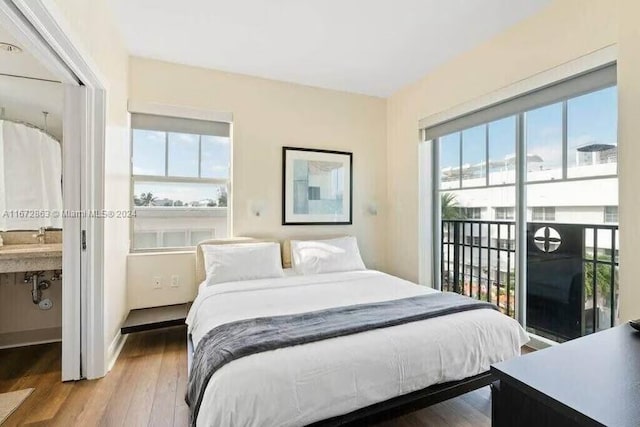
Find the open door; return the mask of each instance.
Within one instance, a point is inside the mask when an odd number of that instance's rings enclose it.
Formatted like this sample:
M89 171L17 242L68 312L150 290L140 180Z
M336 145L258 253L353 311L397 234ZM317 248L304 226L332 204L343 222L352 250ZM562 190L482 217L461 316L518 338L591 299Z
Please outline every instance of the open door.
M63 171L63 211L59 214L63 217L62 342L62 381L101 377L106 373L104 329L103 261L103 223L98 214L104 207L104 154L106 97L102 81L55 19L54 5L42 0L0 0L0 24L48 68L64 86L63 143L62 153Z
M84 257L82 253L82 231L83 221L82 216L75 213L81 213L82 205L81 188L83 123L86 119L85 108L86 89L81 86L65 85L65 93L63 147L63 204L64 208L63 229L63 290L62 294L63 306L62 329L62 381L83 379L82 367L87 365L80 360L86 352L82 351L83 342L82 335L82 312Z

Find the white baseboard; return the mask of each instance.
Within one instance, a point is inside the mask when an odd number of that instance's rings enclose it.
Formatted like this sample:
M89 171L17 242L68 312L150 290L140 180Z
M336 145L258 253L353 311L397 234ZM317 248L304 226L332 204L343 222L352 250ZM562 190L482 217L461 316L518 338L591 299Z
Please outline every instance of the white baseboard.
M61 327L53 327L51 328L46 328L30 330L18 331L14 332L0 333L0 349L22 347L40 344L59 342L61 341L62 332Z
M127 339L127 335L122 335L119 330L118 332L109 346L108 351L107 357L108 363L107 368L107 372L111 371L121 352Z
M60 339L53 339L49 340L42 340L38 341L26 342L18 344L13 344L0 346L0 350L14 348L24 347L36 345L54 343L58 342L62 342L62 340Z

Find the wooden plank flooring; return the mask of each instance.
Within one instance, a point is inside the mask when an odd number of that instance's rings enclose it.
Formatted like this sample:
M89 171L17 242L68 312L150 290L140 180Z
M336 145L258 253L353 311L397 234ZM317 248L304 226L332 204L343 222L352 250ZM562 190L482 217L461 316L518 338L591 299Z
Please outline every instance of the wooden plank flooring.
M187 380L186 363L186 343L184 326L157 330L130 335L119 359L110 373L101 380L60 383L60 344L47 344L18 349L0 350L0 392L12 391L32 387L36 389L2 427L23 425L38 426L188 426L188 409L184 401ZM490 393L487 387L451 400L377 425L377 427L421 427L426 426L461 427L490 427Z

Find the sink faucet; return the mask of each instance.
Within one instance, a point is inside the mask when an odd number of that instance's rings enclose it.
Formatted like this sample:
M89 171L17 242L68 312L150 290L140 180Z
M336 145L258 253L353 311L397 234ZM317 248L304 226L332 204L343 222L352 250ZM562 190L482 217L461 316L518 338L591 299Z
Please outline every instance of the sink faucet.
M38 244L44 244L45 239L46 227L40 227L37 234L35 234L31 237L37 238L38 240Z

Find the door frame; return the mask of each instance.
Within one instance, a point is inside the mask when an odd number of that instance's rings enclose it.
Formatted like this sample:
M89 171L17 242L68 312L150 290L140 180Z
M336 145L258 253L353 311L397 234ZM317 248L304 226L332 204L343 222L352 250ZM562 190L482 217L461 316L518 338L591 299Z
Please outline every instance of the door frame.
M88 57L69 36L72 32L63 27L65 20L52 2L45 0L0 0L0 23L31 53L59 78L65 89L63 152L63 207L65 212L74 214L65 216L63 223L63 256L62 303L63 307L62 330L62 381L105 376L107 371L104 323L103 246L103 221L96 216L87 214L103 212L104 204L104 151L106 124L106 87L95 66L87 60Z

